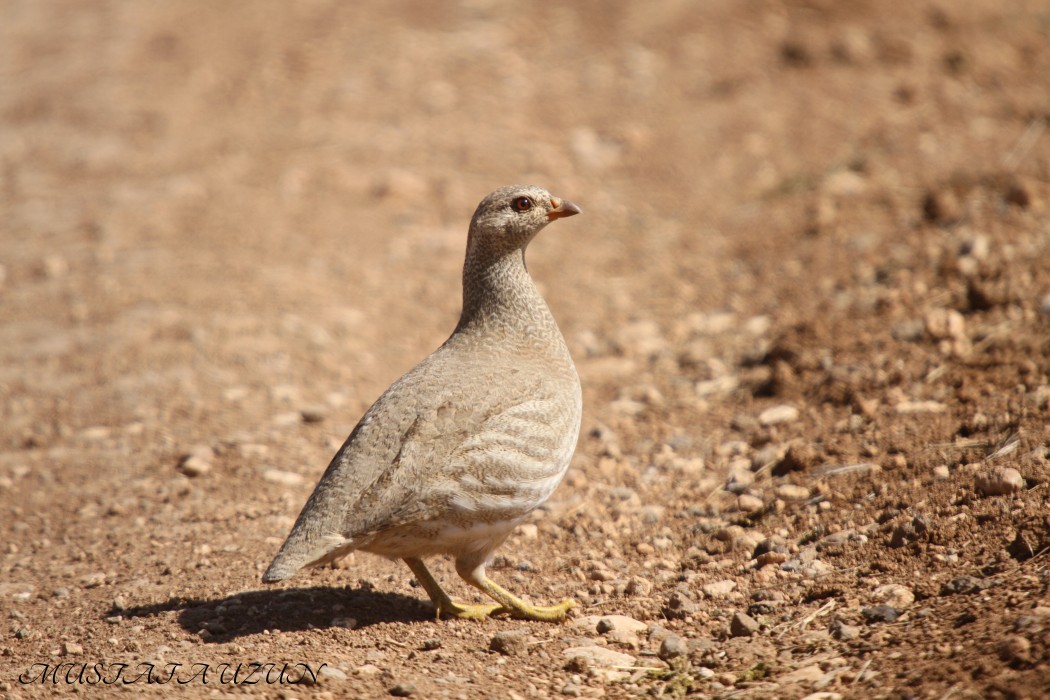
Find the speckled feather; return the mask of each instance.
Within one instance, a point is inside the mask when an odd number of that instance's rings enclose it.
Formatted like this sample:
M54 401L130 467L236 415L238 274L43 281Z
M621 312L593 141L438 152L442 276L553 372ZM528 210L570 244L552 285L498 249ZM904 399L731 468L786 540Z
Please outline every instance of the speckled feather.
M524 251L532 237L548 223L553 197L540 187L518 185L499 189L481 201L471 222L463 275L463 312L455 331L441 347L397 381L369 409L332 460L263 579L271 582L289 578L300 568L332 561L355 549L395 558L422 557L440 553L482 563L524 517L547 498L561 481L578 438L582 406L579 379L559 329L525 268ZM512 204L523 196L537 204L530 212L517 212Z

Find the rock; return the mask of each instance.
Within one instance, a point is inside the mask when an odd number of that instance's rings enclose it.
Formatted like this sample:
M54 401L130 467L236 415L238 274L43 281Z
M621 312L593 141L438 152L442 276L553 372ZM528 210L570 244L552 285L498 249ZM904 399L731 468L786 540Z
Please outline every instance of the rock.
M818 456L815 450L807 443L799 442L789 446L780 459L772 466L771 473L775 476L783 476L791 472L807 472L816 464Z
M995 580L981 579L965 575L956 577L951 580L942 586L940 593L941 596L961 594L972 594L980 592L996 584Z
M639 620L623 615L608 615L599 619L596 626L596 631L601 634L605 634L612 631L622 631L631 632L637 634L648 632L648 624Z
M858 638L860 634L860 627L848 624L839 619L835 619L829 626L829 631L833 637L842 641L851 641Z
M759 568L771 565L779 565L787 562L790 558L789 554L785 552L765 552L755 557L755 561Z
M669 619L685 619L696 612L698 608L696 602L685 593L681 591L674 591L668 598L661 612Z
M426 651L433 651L441 648L442 644L442 640L439 638L428 638L422 641L421 650Z
M950 468L946 465L937 465L932 471L933 478L938 481L944 481L950 479Z
M959 247L958 253L959 257L969 257L979 261L983 261L987 259L991 250L990 240L987 235L981 233L977 233L964 239Z
M750 469L750 460L744 460L748 468L742 469L733 469L726 483L725 488L728 491L735 494L741 494L748 490L753 484L755 479L755 475Z
M723 598L729 595L736 587L736 582L728 579L707 584L702 587L702 591L706 597L714 599L717 598Z
M793 406L784 404L768 408L758 415L758 420L760 425L767 427L792 422L798 419L799 415L799 410Z
M862 608L861 614L869 624L896 621L900 615L900 611L888 605L877 605L875 606Z
M1028 182L1020 179L1014 179L1008 184L1003 195L1004 201L1023 209L1027 208L1032 204L1033 198L1033 188Z
M262 476L265 481L285 486L296 486L301 485L304 481L304 477L300 474L283 470L273 469L268 469L263 472Z
M953 309L936 308L929 311L924 318L924 326L930 337L936 340L948 339L955 340L966 338L965 320L961 313Z
M327 417L328 413L326 407L317 405L319 406L310 406L303 408L300 412L301 420L305 423L311 424L323 422Z
M787 501L802 501L810 498L811 493L809 489L802 486L791 484L782 484L774 490L775 495L780 498Z
M531 540L538 538L538 526L533 523L525 523L518 526L517 531L523 538Z
M915 600L915 594L908 588L898 584L886 584L876 588L873 592L871 597L873 601L887 605L898 610L904 610L911 606Z
M750 494L742 494L737 497L737 506L739 510L748 513L760 511L764 508L764 502L760 497Z
M95 588L104 585L106 581L106 574L102 572L96 572L80 578L84 588Z
M532 639L528 630L524 629L515 630L502 631L495 634L490 640L489 649L506 656L518 656L527 654Z
M1008 635L1001 640L997 646L997 652L1000 660L1011 665L1025 665L1031 663L1032 659L1031 654L1031 644L1027 638L1019 635Z
M349 617L339 617L331 619L330 627L337 627L347 629L353 629L357 627L359 621L355 618Z
M750 637L759 632L761 626L759 622L745 613L737 611L733 616L730 623L730 634L735 637Z
M410 683L404 683L395 685L388 690L389 694L396 697L411 697L417 693L416 687Z
M890 546L894 548L901 547L929 536L929 532L930 524L928 518L922 515L917 515L909 521L896 526L891 536Z
M962 208L956 195L949 189L929 190L923 198L922 207L923 215L926 221L937 224L946 225L957 222L962 217Z
M190 479L194 479L197 476L203 476L211 470L211 463L193 457L183 460L178 466L178 470L189 476Z
M590 645L589 646L571 647L564 650L562 654L570 660L577 660L603 667L633 667L635 663L635 657L625 653L615 651L602 646Z
M72 642L65 642L62 647L63 654L68 655L78 655L83 654L84 648L81 644Z
M813 683L823 678L824 672L818 664L803 667L784 674L776 678L777 682L782 684L797 683L804 684Z
M672 634L664 638L661 643L658 653L658 658L664 661L667 661L687 655L689 651L687 640L677 635Z
M897 414L902 415L909 415L927 413L942 413L947 411L947 405L933 400L929 401L902 401L897 403L894 408Z
M344 681L348 680L347 674L339 668L326 664L318 671L318 677L326 681Z
M634 576L629 580L625 589L625 594L633 596L640 596L644 597L649 595L652 591L653 585L651 581L645 578L638 576Z
M633 650L637 650L641 648L642 642L640 635L630 630L612 630L603 635L608 642L629 648Z
M193 478L207 474L211 469L215 454L211 447L204 445L196 445L180 458L178 465L179 471L188 477Z
M987 474L978 475L975 480L975 486L977 491L987 496L1007 495L1022 490L1025 486L1025 481L1018 470L1008 467L1000 467Z

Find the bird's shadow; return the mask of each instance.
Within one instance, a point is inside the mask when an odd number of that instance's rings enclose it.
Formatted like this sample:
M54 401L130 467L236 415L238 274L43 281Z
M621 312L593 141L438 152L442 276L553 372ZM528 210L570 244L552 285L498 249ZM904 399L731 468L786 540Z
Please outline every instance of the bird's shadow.
M359 628L386 622L418 622L434 619L434 613L423 600L395 593L379 592L368 588L318 587L247 591L215 599L175 597L163 602L109 610L105 617L142 618L163 617L172 612L182 628L210 643L225 643L241 637L269 631L297 631L337 626Z

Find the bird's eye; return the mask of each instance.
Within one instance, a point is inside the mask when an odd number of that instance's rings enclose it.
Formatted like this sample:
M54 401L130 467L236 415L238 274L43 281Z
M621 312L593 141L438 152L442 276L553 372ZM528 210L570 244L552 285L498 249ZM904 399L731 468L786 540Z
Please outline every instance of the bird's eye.
M532 200L528 197L519 197L513 201L513 208L519 212L525 212L530 210L534 207Z

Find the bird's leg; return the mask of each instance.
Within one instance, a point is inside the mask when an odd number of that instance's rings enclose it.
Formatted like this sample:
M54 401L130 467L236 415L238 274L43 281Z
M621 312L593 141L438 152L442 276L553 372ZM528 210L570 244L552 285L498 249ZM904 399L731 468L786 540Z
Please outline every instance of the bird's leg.
M422 560L417 558L406 558L404 560L426 592L434 605L437 619L443 614L463 619L483 620L498 612L502 612L503 605L479 605L457 604L446 594L425 566Z
M535 606L522 600L489 579L486 574L484 563L461 561L457 560L456 565L457 571L463 579L501 604L497 609L500 613L505 613L517 619L551 622L561 622L566 619L568 611L577 605L575 600L568 598L556 605L547 607Z

